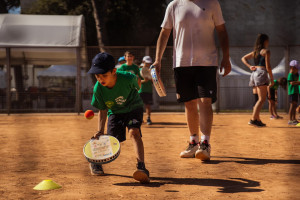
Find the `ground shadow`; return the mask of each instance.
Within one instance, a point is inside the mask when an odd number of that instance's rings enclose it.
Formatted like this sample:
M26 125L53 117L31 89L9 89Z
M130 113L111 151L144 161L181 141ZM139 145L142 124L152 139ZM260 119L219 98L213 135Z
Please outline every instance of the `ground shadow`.
M177 122L152 122L152 125L187 125L187 123Z
M203 164L217 164L227 162L233 162L241 164L248 164L257 165L274 164L300 164L300 160L289 160L271 159L264 159L254 158L236 157L225 157L213 156L210 162L203 162ZM226 160L218 160L218 158L224 159L228 159Z
M207 186L218 187L218 192L225 193L229 193L252 192L260 192L265 191L262 189L256 188L260 186L260 182L247 179L239 178L230 178L229 180L223 179L213 179L191 178L180 178L158 177L151 177L151 182L148 184L141 184L138 182L133 182L117 183L113 185L123 186L127 186L134 187L138 186L147 187L159 187L163 185L169 184L184 185ZM130 176L118 175L114 174L110 174L110 175L115 176L124 177L132 179L132 177ZM178 191L167 191L166 189L166 192L180 192Z

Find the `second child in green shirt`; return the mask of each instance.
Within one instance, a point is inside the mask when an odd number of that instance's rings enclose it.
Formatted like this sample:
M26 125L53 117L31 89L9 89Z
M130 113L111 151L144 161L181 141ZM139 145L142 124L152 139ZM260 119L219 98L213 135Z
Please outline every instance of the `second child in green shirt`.
M140 96L142 99L144 103L147 116L147 124L150 125L152 124L151 117L151 105L153 104L152 87L152 80L147 79L142 77L141 84L141 88L139 91ZM143 67L141 69L145 68L149 70L152 63L152 60L150 56L145 56L142 63Z
M120 68L117 69L117 71L124 71L129 72L135 75L136 75L138 82L138 84L141 88L141 77L139 67L133 63L134 59L134 56L132 52L126 51L124 55L126 62L127 63L122 64Z

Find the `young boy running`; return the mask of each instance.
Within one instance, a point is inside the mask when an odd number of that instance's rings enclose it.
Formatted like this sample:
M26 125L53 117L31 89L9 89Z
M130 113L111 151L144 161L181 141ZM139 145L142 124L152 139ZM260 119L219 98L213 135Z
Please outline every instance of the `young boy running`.
M290 104L289 115L289 119L288 124L291 125L296 125L299 123L296 119L296 110L298 102L299 94L299 89L298 85L300 85L300 81L298 81L299 74L298 73L298 63L296 60L292 60L290 63L290 71L288 75L287 82L288 80L288 92Z
M143 118L143 103L138 93L139 88L137 81L136 76L130 73L124 72L116 72L114 60L112 56L106 53L98 53L93 59L91 68L88 73L91 74L95 74L97 81L94 87L93 96L91 104L99 110L98 131L93 137L95 139L104 133L104 126L108 115L107 134L116 137L121 142L126 141L126 126L128 129L129 135L134 147L137 159L137 168L132 177L142 183L146 183L150 181L149 176L149 171L146 169L144 161L144 148L141 136L141 125ZM102 165L90 163L91 175L103 175L104 173Z

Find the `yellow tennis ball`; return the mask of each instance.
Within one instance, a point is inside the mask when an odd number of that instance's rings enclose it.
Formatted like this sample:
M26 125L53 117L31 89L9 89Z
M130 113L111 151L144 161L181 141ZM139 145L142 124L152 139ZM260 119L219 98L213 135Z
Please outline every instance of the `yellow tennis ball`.
M94 116L94 112L91 110L87 110L84 115L86 119L92 119Z

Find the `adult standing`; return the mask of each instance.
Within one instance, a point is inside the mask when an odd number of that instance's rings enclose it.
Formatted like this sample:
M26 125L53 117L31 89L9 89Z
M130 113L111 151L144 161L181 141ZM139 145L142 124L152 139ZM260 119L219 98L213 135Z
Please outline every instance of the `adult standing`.
M187 122L190 134L190 142L188 148L179 154L182 158L191 157L195 157L204 161L210 159L210 139L213 116L212 103L216 102L217 90L216 78L218 62L217 50L214 39L214 30L216 30L219 39L223 54L220 71L224 70L224 76L231 72L231 65L229 59L229 43L225 23L218 0L174 0L168 5L163 22L161 26L162 28L157 44L155 65L158 73L160 73L162 56L164 52L170 34L173 28L173 65L177 96L177 102L185 102L185 109ZM201 140L199 143L199 125L201 134Z

